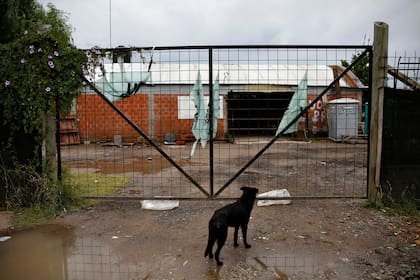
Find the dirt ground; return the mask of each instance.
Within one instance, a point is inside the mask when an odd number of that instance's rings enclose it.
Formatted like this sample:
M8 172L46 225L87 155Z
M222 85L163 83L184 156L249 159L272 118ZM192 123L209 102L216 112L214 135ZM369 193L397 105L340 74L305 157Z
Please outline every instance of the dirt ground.
M214 260L204 258L208 232L207 224L214 211L231 200L181 200L178 208L166 211L153 211L141 209L141 200L127 199L104 201L94 208L75 212L55 219L48 224L63 228L52 232L47 241L65 230L64 241L60 239L55 243L65 244L65 250L61 253L66 273L65 279L420 279L420 253L419 248L420 222L390 216L363 207L364 199L294 199L290 205L280 205L265 207L254 207L248 230L248 240L253 248L233 247L233 230L229 231L228 240L221 253L223 267L217 267ZM220 197L238 197L240 185L257 186L261 192L279 188L287 188L294 197L362 197L366 195L367 144L332 143L331 141L318 140L311 142L297 142L289 141L276 143L231 184ZM120 189L116 196L133 198L168 195L203 199L203 194L153 149L140 145L119 147L93 144L63 147L63 166L80 177L87 173L100 173L112 176L128 176L131 182ZM248 139L240 144L215 143L214 172L214 185L220 187L268 141ZM166 153L206 189L209 181L208 170L208 149L197 148L194 158L189 158L191 145L179 146L162 146Z
M73 261L69 261L70 279L420 279L420 254L418 243L420 231L420 222L387 216L382 213L362 207L363 200L297 200L288 205L280 205L254 208L249 226L249 240L253 248L245 249L242 244L237 248L233 248L233 230L230 230L228 240L221 253L221 258L224 262L223 267L217 267L214 261L203 257L207 239L207 223L215 209L229 202L226 201L181 201L179 208L167 211L154 211L141 209L141 203L137 201L123 202L119 201L105 202L92 209L73 213L63 218L58 218L51 222L73 228L75 237L72 252ZM94 257L97 248L100 248L100 270L96 267ZM81 266L77 259L82 259L85 264Z
M367 187L367 142L353 144L345 143L336 143L329 140L321 139L302 141L292 141L282 139L275 143L237 177L220 195L225 198L235 198L240 196L239 190L241 186L258 186L260 193L276 189L287 188L293 197L365 197ZM199 185L210 194L209 146L205 148L197 147L194 156L190 157L192 142L185 145L160 145L161 149L197 184L194 185L190 180L171 164L153 147L146 145L119 146L104 144L98 144L67 146L62 148L63 166L82 180L89 174L102 174L109 177L122 176L131 181L113 195L120 196L143 197L167 196L186 198L203 198L207 197L196 186ZM214 194L227 182L268 143L270 138L237 138L234 144L223 142L214 142L213 165ZM91 193L96 193L97 182L90 182L89 188Z

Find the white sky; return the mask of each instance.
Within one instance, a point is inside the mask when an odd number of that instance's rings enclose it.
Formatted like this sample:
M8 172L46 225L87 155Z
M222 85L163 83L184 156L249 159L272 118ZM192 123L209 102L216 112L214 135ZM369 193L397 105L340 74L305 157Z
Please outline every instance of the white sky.
M348 1L324 0L173 0L37 0L43 4L52 3L68 15L68 22L73 28L73 36L76 46L80 48L89 48L93 46L108 47L115 47L120 45L140 47L159 46L237 44L348 44L361 45L373 40L373 26L375 21L383 21L389 24L389 54L420 56L420 0L356 0Z

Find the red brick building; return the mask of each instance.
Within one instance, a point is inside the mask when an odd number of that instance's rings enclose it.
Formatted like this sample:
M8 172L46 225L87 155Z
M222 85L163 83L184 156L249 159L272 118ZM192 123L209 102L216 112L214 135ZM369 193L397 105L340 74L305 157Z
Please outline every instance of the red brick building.
M220 78L221 114L217 129L217 138L221 138L228 133L233 134L244 132L254 134L274 134L283 113L304 72L308 71L308 103L327 87L343 69L338 66L296 65L225 65L214 65L214 79L218 73ZM177 139L193 139L192 128L195 108L189 97L199 69L201 74L205 95L208 95L208 65L170 64L154 64L151 70L151 79L139 87L135 93L125 98L117 98L111 101L142 130L153 138L161 140L169 133L174 134ZM87 88L77 97L76 115L78 122L78 128L81 141L112 141L115 135L121 135L124 142L140 141L138 133L132 128L97 94L91 89ZM301 121L300 127L307 123L311 132L315 134L326 131L327 125L325 105L326 101L340 97L352 98L361 101L364 87L358 79L349 71L333 89L328 92L324 100L320 101L309 110L307 122ZM137 68L127 63L125 75L129 77L140 71L145 71L139 63ZM103 82L103 78L99 78L94 82L98 85ZM105 75L112 72L110 64ZM133 88L135 80L130 84ZM251 123L246 121L252 119Z

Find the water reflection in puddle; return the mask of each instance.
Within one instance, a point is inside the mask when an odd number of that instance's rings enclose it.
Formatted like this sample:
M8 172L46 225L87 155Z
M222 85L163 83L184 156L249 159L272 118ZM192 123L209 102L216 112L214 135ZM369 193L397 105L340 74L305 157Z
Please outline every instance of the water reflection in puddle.
M67 274L67 258L69 249L73 242L74 238L74 234L72 229L66 227L54 225L47 225L31 230L17 232L10 234L11 238L7 241L0 243L0 253L1 279L68 279Z
M244 252L239 250L234 254L230 256L230 263L219 273L220 267L216 267L213 262L209 262L211 268L199 257L196 263L193 255L188 255L188 251L184 256L159 252L142 251L140 245L138 254L129 254L124 257L120 256L114 247L94 237L80 236L73 228L56 225L46 225L30 230L11 233L11 239L0 243L0 279L62 280L66 279L87 279L91 280L100 279L162 279L166 278L181 279L231 279L230 273L255 272L264 275L272 275L273 268L288 275L293 275L298 272L312 274L318 267L317 258L305 251L294 250L296 254L290 255L270 255L264 254L257 257L244 258ZM144 256L148 256L154 260L147 260Z
M122 264L119 256L108 247L98 241L91 238L81 238L76 236L73 228L56 225L45 225L30 230L20 231L9 234L10 239L0 243L0 279L11 280L36 280L93 279L138 279L141 274L138 266L129 264Z

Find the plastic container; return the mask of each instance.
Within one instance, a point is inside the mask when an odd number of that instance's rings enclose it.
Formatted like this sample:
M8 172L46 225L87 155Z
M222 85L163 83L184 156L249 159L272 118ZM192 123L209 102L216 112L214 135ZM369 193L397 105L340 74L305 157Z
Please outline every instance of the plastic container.
M341 141L345 138L354 138L358 136L359 112L359 105L360 101L354 99L348 98L341 98L333 100L328 103L328 116L329 134L329 138L334 141Z

